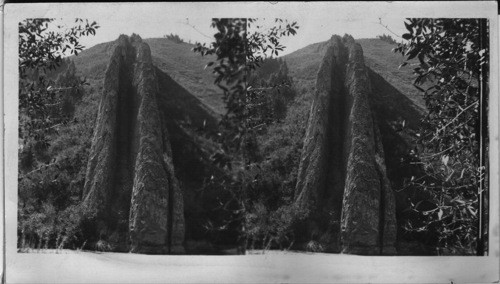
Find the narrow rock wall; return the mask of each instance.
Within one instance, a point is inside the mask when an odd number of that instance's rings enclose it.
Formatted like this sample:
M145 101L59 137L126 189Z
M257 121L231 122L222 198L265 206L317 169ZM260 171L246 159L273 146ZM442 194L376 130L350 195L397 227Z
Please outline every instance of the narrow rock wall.
M134 34L131 38L122 35L118 40L107 70L89 160L84 191L86 204L97 212L97 237L110 243L114 250L144 253L183 253L184 227L183 196L175 177L169 139L163 113L159 107L158 82L152 61L149 46Z
M306 234L304 241L309 239L326 244L326 251L363 254L395 254L396 226L394 196L385 172L384 154L379 131L372 112L369 100L371 89L361 47L352 37L347 35L342 38L333 35L318 74L316 95L311 110L299 170L296 191L296 206L309 211L309 217L302 232Z

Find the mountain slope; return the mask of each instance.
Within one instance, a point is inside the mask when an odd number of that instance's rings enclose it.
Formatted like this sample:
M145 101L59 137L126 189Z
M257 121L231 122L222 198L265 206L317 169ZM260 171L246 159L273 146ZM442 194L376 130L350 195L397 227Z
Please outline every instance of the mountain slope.
M209 70L203 69L212 58L208 56L202 56L196 53L191 50L194 45L186 43L175 43L165 38L154 38L142 40L150 46L154 65L167 74L200 100L213 111L218 114L224 113L224 108L218 88L213 83L214 78ZM112 52L116 44L115 42L108 42L99 44L83 51L77 56L72 57L79 73L79 75L84 76L92 80L100 81L103 77Z
M161 70L166 73L199 99L216 113L224 114L224 106L218 89L213 83L213 75L203 67L212 59L206 56L202 57L190 50L194 45L186 43L175 43L165 38L152 38L143 40L150 45L154 64ZM396 46L378 39L357 39L363 49L367 67L374 71L409 99L419 108L425 108L422 96L416 88L412 86L412 76L410 67L397 68L402 62L402 56L394 53L390 50ZM283 57L289 66L290 74L294 79L299 90L314 88L314 84L321 60L326 50L326 42L312 44ZM96 80L102 78L107 65L114 42L100 44L83 51L77 56L72 58L80 75Z
M377 73L420 108L424 108L424 104L422 96L416 88L412 86L412 76L410 67L397 68L403 61L401 55L396 54L391 51L395 46L379 39L358 39L357 41L362 46L366 64L369 68ZM314 84L321 60L325 54L327 42L320 42L305 47L283 57L289 66L291 74L298 83L308 86L314 86Z

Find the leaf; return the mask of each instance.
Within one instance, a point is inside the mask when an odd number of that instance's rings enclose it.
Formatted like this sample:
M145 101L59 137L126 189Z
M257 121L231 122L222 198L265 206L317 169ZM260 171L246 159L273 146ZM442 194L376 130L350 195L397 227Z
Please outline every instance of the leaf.
M409 24L406 22L404 22L405 26L408 31L410 31L411 34L412 31L412 24L411 23Z
M209 62L209 64L208 62L204 68L205 69L206 69L214 64L214 62Z
M412 49L412 50L408 52L408 60L410 60L414 58L418 55L420 50L417 48L416 48Z
M410 40L412 38L411 34L407 33L406 33L402 35L403 39L408 40Z
M449 156L447 155L443 155L442 158L442 162L446 167L447 165L449 160Z
M438 214L438 220L441 220L443 215L443 210L441 209L439 210L437 216Z

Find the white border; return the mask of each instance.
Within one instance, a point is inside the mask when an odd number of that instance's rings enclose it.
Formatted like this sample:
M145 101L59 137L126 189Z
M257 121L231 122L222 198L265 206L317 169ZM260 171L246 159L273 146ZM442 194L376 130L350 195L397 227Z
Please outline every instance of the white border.
M134 283L157 282L353 282L413 283L492 282L499 280L499 169L499 125L498 74L498 27L497 2L466 2L375 2L305 3L301 2L272 4L264 2L216 3L157 3L139 4L135 3L51 4L6 4L4 12L4 52L5 160L5 179L7 283L48 282L66 283L71 282L130 282ZM165 256L153 258L144 255L118 254L101 255L83 254L16 254L17 199L18 95L17 26L19 21L28 17L69 17L91 18L132 16L133 12L143 9L153 9L158 6L171 8L166 17L177 17L195 12L214 17L286 17L301 18L313 17L316 12L325 10L340 11L357 16L372 13L392 13L403 10L403 17L481 17L489 19L492 32L490 39L491 55L490 114L490 212L489 257L369 257L342 255L327 255L291 254L286 262L281 262L272 253L267 255L210 257L204 256Z

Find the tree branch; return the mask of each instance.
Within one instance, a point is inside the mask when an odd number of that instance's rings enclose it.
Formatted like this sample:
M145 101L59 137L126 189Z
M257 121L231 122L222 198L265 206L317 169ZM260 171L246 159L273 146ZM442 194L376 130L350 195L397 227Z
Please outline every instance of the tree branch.
M479 101L476 101L468 106L464 109L458 114L449 122L444 126L436 131L436 135L437 134L445 129L461 116L464 112L473 106L479 103ZM430 141L432 141L436 138L434 138ZM435 135L434 137L436 137Z
M57 164L57 161L49 164L45 164L36 169L33 170L27 173L22 175L21 178L24 178L31 174L39 171L45 168L47 168L53 166Z
M394 32L388 28L388 25L383 25L381 18L379 18L379 24L389 31L391 33L397 37L402 39L402 37Z

